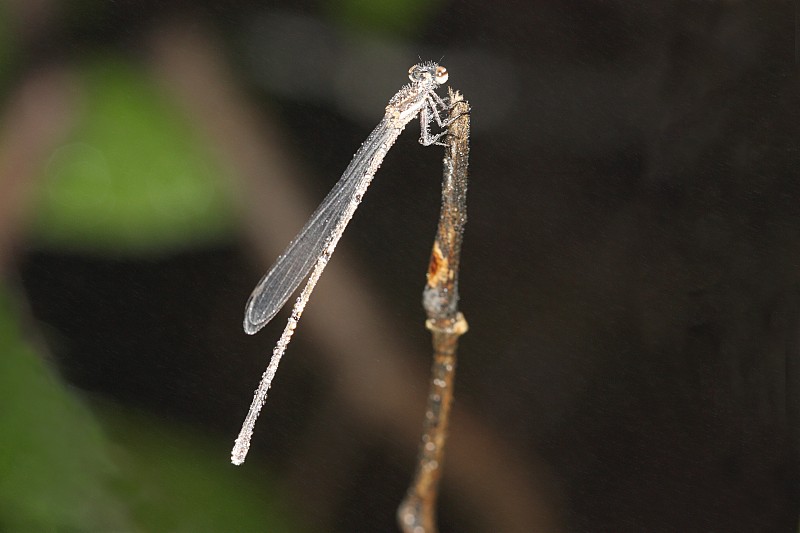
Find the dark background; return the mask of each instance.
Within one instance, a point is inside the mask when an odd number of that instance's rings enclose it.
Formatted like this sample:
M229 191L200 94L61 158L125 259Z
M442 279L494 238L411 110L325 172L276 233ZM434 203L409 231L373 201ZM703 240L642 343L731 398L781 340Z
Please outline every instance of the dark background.
M253 338L241 332L243 306L251 289L336 180L418 58L440 60L472 106L469 214L462 260L461 305L471 329L461 341L454 418L440 501L441 532L797 532L800 417L800 150L795 9L783 2L404 2L393 4L357 2L16 2L4 6L0 133L0 265L3 275L7 359L18 350L45 363L34 372L84 414L73 420L51 404L8 368L0 376L9 399L0 408L0 530L147 531L396 531L394 512L413 474L431 350L419 299L438 213L442 151L417 145L414 123L389 154L314 295L275 381L244 467L228 466L228 453L287 312ZM65 146L101 146L79 125L92 114L97 61L126 65L185 126L200 162L219 186L221 222L213 230L189 223L186 238L167 239L169 222L145 232L147 208L131 226L138 240L116 235L113 218L84 230L52 229L64 220L45 216L54 155ZM148 159L134 113L105 116L121 135L108 142L136 164ZM121 192L101 209L124 211L128 198ZM19 417L16 404L43 418Z

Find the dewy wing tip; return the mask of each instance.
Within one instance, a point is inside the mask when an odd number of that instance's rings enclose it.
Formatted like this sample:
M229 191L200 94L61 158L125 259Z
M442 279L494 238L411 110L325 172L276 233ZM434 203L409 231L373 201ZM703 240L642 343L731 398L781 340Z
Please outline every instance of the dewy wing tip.
M246 334L253 335L256 333L264 326L263 322L259 323L252 321L247 314L243 322L243 327Z
M243 322L243 327L245 332L250 335L257 333L267 322L255 312L251 301L249 300L245 310L245 314Z

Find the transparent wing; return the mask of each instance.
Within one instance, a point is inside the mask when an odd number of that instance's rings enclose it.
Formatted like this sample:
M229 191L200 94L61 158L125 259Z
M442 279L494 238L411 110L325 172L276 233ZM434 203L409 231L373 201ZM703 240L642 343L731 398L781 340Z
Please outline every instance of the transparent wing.
M385 119L378 124L358 151L340 179L315 211L299 233L263 278L258 283L248 300L245 311L244 329L247 334L254 334L270 321L284 305L291 295L308 275L313 266L326 247L357 191L366 179L370 164L383 145L399 132Z

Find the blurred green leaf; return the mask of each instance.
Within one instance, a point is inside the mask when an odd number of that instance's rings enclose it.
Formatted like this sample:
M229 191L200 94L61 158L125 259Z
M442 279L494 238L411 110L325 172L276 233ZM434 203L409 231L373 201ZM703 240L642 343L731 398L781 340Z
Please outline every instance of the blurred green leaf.
M441 2L426 0L405 0L401 1L379 0L336 0L338 1L324 3L331 16L347 27L361 31L376 33L405 34L414 32L418 34L420 25L435 12L440 8Z
M247 468L235 467L229 463L227 447L214 446L208 435L132 413L107 402L94 401L91 408L66 386L24 339L11 300L0 285L0 532L86 531L199 533L208 532L293 532L304 531L288 514L285 503L256 463Z
M50 248L119 254L170 250L229 239L235 226L234 212L225 186L227 182L188 122L143 72L120 60L105 59L95 61L82 70L85 93L79 124L70 141L56 150L47 163L46 175L37 206L34 224L34 237L39 244Z
M207 437L186 429L162 424L148 417L127 412L113 406L105 405L99 411L112 440L121 443L115 456L125 476L120 488L125 497L135 521L142 531L168 531L173 533L242 532L298 533L304 530L288 518L284 499L275 491L268 489L271 485L254 462L249 469L230 465L228 448L214 447Z
M11 61L13 46L11 35L10 26L11 22L8 8L4 3L0 2L0 84L6 84L8 73Z
M98 424L84 404L78 401L23 339L9 296L0 288L0 429L0 531L133 531L123 503L110 489L117 472L106 450L106 442Z

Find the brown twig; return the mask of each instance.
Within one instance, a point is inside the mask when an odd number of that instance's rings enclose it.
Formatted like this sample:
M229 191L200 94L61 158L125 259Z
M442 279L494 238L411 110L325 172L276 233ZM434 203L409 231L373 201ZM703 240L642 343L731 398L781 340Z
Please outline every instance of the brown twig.
M415 479L398 510L398 519L401 529L406 533L433 533L437 532L435 508L444 456L444 450L453 395L458 338L468 330L467 321L458 310L458 270L463 232L466 221L466 196L468 176L469 134L470 128L468 103L450 88L451 122L448 128L448 142L445 154L440 220L432 251L426 286L423 293L423 304L428 316L426 327L432 331L434 354L428 400Z

